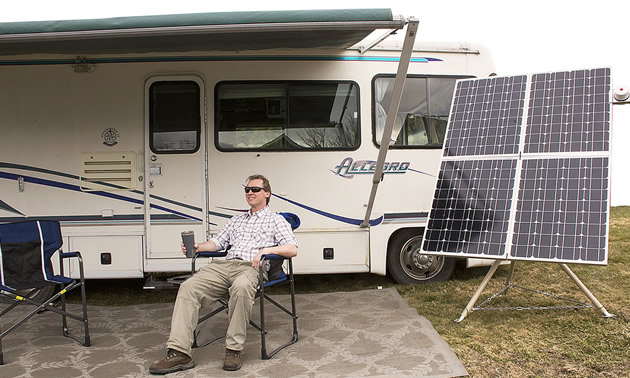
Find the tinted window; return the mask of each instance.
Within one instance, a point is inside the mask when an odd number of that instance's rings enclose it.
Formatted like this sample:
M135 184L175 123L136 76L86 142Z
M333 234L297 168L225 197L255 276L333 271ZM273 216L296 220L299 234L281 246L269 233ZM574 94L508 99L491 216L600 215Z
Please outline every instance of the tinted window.
M197 151L199 147L201 125L200 102L200 89L198 83L191 81L163 81L153 83L149 89L149 114L150 146L152 151L158 153L189 153Z
M359 144L358 90L356 84L344 82L255 82L239 83L230 82L218 84L216 90L216 118L215 127L217 148L221 150L253 150L356 149Z
M392 135L394 142L391 148L406 148L441 147L444 139L455 83L458 77L407 77L399 110L396 118ZM380 145L388 111L391 103L392 91L394 80L394 76L380 76L373 81L373 128L374 144Z

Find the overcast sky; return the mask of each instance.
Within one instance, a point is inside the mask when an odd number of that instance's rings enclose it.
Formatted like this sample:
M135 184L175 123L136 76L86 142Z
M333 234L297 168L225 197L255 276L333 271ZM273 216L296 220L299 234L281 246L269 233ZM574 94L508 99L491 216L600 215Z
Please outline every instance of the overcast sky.
M293 1L260 1L242 0L236 1L188 0L146 0L68 1L34 0L3 2L0 14L0 22L39 20L97 18L139 15L229 11L292 9L387 8L406 17L414 16L420 20L418 39L436 41L470 41L483 43L491 50L498 75L507 75L604 67L612 67L613 87L630 85L630 1L604 0L583 2L562 0L531 0L518 2L487 0L434 0L344 1L320 0L308 3ZM630 175L627 166L630 162L630 104L613 106L612 205L630 205Z

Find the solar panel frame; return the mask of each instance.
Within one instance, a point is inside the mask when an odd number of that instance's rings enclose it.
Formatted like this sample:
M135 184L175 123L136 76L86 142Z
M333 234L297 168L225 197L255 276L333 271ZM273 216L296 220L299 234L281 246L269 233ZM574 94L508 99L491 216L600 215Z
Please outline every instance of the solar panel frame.
M424 236L422 252L449 256L607 265L608 242L610 159L611 84L609 67L594 69L515 76L503 78L473 79L458 80L456 86L445 138L440 174L436 181L436 191ZM485 241L466 228L463 236L458 228L442 230L436 229L443 225L436 217L453 217L462 209L451 208L452 214L436 207L444 204L438 201L441 192L447 187L448 177L444 173L445 167L460 165L469 160L495 162L513 158L516 162L513 176L510 180L512 198L503 201L503 208L510 207L506 237L500 239L504 249L500 254L494 244L491 253L479 246ZM486 111L513 115L509 126L520 133L498 149L490 145L497 140L486 134L470 131L476 125L495 132L505 132L505 126L496 117L489 120L478 115ZM508 102L494 107L492 89L498 90L502 99L509 98ZM509 89L516 92L511 95L504 93L506 83L513 83ZM499 230L503 233L506 222L504 217L500 217ZM454 249L446 237L450 235L456 235ZM536 169L542 168L547 176L539 178ZM484 233L497 227L484 224ZM485 199L475 199L476 204L484 203ZM465 207L472 201L460 201ZM545 186L534 187L537 181ZM480 211L484 206L469 211ZM467 240L463 249L461 240ZM560 232L558 221L564 228ZM471 188L460 186L467 191ZM514 126L514 118L519 124Z

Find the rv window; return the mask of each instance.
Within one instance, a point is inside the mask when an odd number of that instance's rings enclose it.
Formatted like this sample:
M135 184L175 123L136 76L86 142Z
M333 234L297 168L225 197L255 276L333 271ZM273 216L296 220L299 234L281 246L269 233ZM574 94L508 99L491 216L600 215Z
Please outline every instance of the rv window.
M442 146L449 114L455 82L460 77L417 77L409 76L406 81L399 110L394 123L394 128L391 139L395 141L390 148L414 148L433 147L438 148ZM378 147L380 144L391 100L394 77L382 75L373 80L373 132L374 142Z
M356 84L345 82L225 82L216 85L216 105L215 140L218 149L223 151L246 150L301 150L310 149L333 150L346 150L359 148L358 88Z
M150 145L152 151L156 153L191 153L197 151L199 147L201 125L200 104L200 89L198 83L191 81L160 81L152 84L149 89L149 117Z

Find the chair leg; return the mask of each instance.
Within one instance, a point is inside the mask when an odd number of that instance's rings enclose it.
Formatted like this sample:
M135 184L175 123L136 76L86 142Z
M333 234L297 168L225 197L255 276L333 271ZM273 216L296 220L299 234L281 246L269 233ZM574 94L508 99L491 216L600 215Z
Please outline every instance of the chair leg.
M289 258L289 270L288 279L290 287L291 307L291 311L287 310L285 307L268 296L264 292L264 286L261 286L260 293L260 327L255 327L261 332L261 359L269 359L282 350L298 341L297 320L295 298L294 280L292 266L292 262ZM292 318L293 332L292 337L290 341L278 347L269 353L266 348L266 336L267 332L265 324L265 315L264 306L265 300L267 300Z
M85 283L85 282L82 276L81 281L81 285L82 305L83 315L84 331L84 336L85 334L83 346L90 346L91 344L89 333L88 323L87 302Z
M264 306L265 298L264 289L264 285L261 284L260 293L260 322L261 344L261 358L266 360L272 358L267 354L266 347L266 335Z
M60 296L60 306L63 313L61 316L62 318L62 331L64 336L67 337L69 336L69 332L67 324L67 318L65 314L66 310L66 308L65 293Z

